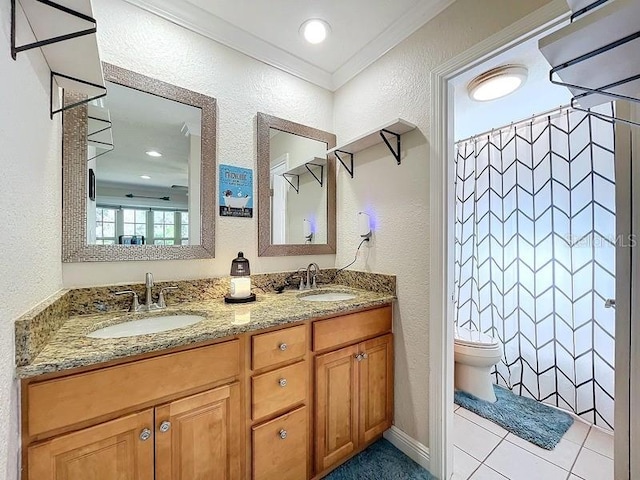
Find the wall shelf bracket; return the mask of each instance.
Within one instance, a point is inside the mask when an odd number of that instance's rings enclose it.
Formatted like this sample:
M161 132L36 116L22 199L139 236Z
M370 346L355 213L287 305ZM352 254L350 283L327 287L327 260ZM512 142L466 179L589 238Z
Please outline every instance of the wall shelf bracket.
M50 116L52 119L55 114L65 111L101 98L107 96L107 90L105 86L100 85L57 72L51 71L50 80ZM78 83L85 86L102 90L103 93L82 100L68 105L64 105L59 108L54 110L53 100L54 98L54 84L57 77L74 82Z
M282 175L285 180L293 187L297 194L299 194L299 190L300 182L299 175L295 174L287 173L283 173ZM295 179L296 183L294 184L290 179Z
M324 170L324 166L319 164L317 164L310 162L306 162L305 166L307 170L315 179L318 182L321 187L323 186ZM311 169L312 166L320 169L320 176L318 177L315 172Z
M354 176L354 154L352 153L341 150L334 150L333 154L334 153L336 157L347 171L350 175L352 179ZM347 165L340 155L341 154L348 155L350 158L350 167L348 166Z
M401 164L401 135L397 133L390 131L386 129L380 129L380 135L382 139L396 160L398 166ZM396 149L393 148L389 140L385 134L391 135L391 136L395 137L396 141Z
M20 46L16 45L16 0L11 0L11 54L13 59L16 60L17 54L34 48L38 48L60 42L96 33L97 29L97 23L95 19L74 10L49 0L35 0L39 3L64 13L71 16L85 21L92 25L88 28L66 34L40 40Z

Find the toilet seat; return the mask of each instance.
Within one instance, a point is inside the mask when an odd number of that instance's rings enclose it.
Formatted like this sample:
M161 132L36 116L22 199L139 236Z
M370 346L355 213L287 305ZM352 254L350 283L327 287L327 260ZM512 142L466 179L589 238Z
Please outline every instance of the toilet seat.
M455 328L454 341L456 345L473 348L484 349L494 349L499 346L498 340L491 336L478 331L466 328Z

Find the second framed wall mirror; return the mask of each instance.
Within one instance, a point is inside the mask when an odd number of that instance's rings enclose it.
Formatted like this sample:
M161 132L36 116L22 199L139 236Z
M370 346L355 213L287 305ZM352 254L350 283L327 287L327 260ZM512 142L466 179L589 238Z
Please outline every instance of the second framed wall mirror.
M259 206L258 213L259 235L258 250L260 256L273 256L331 254L336 252L336 173L335 156L326 156L326 151L336 146L336 138L334 134L262 113L257 114L258 153L258 186Z

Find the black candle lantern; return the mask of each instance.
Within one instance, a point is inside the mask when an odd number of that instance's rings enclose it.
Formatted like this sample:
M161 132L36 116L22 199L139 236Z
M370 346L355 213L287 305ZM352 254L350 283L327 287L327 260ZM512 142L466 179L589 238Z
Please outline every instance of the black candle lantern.
M244 256L243 252L238 252L238 257L232 261L230 273L231 277L230 288L230 292L225 297L225 302L230 303L242 303L251 302L256 300L255 294L251 293L250 264Z

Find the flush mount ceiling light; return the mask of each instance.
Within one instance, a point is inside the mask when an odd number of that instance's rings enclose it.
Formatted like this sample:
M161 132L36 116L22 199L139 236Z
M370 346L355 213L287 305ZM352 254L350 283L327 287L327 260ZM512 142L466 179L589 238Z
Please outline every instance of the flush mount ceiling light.
M326 21L319 19L309 19L302 24L299 31L305 39L307 41L312 44L319 44L325 40L331 30L329 25Z
M491 101L503 97L512 93L522 86L526 82L528 71L526 67L521 65L503 65L483 73L473 79L467 86L468 93L471 99L477 101Z
M147 155L153 157L160 157L163 155L159 152L154 150L151 150L146 152Z
M152 178L148 175L140 175L141 180L142 179L149 180Z

